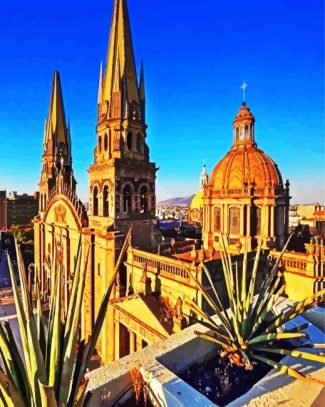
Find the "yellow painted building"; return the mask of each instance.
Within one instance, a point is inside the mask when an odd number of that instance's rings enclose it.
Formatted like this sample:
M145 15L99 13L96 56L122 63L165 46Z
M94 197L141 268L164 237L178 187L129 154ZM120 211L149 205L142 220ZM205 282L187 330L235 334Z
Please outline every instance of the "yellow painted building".
M104 294L111 280L115 263L128 230L132 225L132 242L115 285L109 307L96 349L104 362L108 362L162 339L184 327L187 322L185 315L189 313L184 303L186 297L204 306L190 273L196 276L203 283L201 265L203 261L218 261L218 237L221 231L225 234L232 248L237 254L245 248L254 249L257 238L262 237L265 243L272 243L281 246L286 238L288 224L289 184L284 185L277 165L255 144L254 125L255 119L244 103L234 121L234 139L232 149L215 167L209 180L205 168L201 176L200 192L192 201L192 219L202 222L204 248L196 241L162 243L155 216L156 201L155 186L157 167L150 160L146 138L144 74L142 65L139 81L136 72L126 0L115 0L107 55L106 66L100 70L98 101L98 115L93 163L89 167L89 205L88 212L76 194L76 181L73 174L70 130L66 120L59 72L54 73L49 111L44 132L41 178L39 183L40 199L39 214L34 220L35 242L35 266L41 282L42 297L45 302L51 294L54 283L53 265L59 262L63 268L63 309L67 308L79 243L81 242L83 264L89 251L81 324L82 337L89 335ZM214 275L219 278L220 270L215 268ZM308 257L310 274L312 260Z

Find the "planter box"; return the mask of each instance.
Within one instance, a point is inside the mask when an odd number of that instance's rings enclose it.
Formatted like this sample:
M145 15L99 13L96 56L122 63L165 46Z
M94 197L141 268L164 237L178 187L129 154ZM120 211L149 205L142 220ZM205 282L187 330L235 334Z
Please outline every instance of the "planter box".
M132 381L129 371L140 362L144 371L150 378L150 386L162 406L175 407L212 407L216 405L176 375L189 367L194 363L203 362L213 358L217 353L214 344L199 338L194 334L194 330L208 331L198 323L162 341L121 359L107 366L95 370L86 375L89 379L89 390L93 392L92 406L112 406L126 391L132 387ZM291 378L272 369L265 377L258 382L245 394L229 404L231 407L247 405L256 406L264 405L271 406L297 406L301 405L310 406L321 396L322 386L314 383L305 383ZM303 373L308 374L312 373L314 377L324 378L325 372L325 367L319 363L288 357L284 357L283 362L293 366ZM324 343L324 333L311 324L307 330L313 342ZM277 312L281 313L290 306L290 301L284 299L277 307ZM306 322L304 316L299 316L288 323L288 327Z

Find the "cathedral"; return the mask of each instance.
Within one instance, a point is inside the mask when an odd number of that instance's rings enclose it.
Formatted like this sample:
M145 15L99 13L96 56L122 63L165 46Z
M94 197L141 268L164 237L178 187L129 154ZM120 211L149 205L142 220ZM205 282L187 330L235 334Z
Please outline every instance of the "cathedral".
M221 270L220 259L218 255L220 232L225 235L229 244L229 250L238 255L245 250L255 250L258 240L262 238L265 249L282 248L288 234L289 181L284 184L279 170L273 160L257 147L254 128L255 118L244 102L241 106L233 124L233 141L230 151L217 163L209 178L205 165L201 175L199 193L194 197L190 210L191 219L202 224L202 240L164 241L160 233L155 216L156 200L156 164L150 161L149 147L146 141L146 102L143 64L137 76L130 25L126 0L114 0L106 64L100 71L97 107L98 112L93 163L88 168L89 180L88 209L77 196L73 166L70 128L66 118L59 72L54 72L48 116L45 124L41 173L39 185L39 212L34 221L35 265L41 284L42 297L45 302L50 296L54 286L53 264L60 264L63 271L63 285L62 298L63 310L67 309L78 249L81 244L83 264L89 252L81 320L81 335L86 338L90 333L104 294L111 280L117 259L128 231L132 228L131 242L112 295L102 330L97 345L97 351L103 363L112 361L165 338L186 326L188 310L185 299L190 298L200 306L204 306L200 293L190 274L202 281L202 262L204 261L217 278ZM313 273L312 261L308 270Z
M64 272L64 291L62 295L63 305L67 307L75 262L80 239L85 254L90 247L82 321L82 332L85 337L89 332L113 272L116 259L128 230L132 225L132 244L147 250L153 250L161 242L161 235L156 225L155 212L156 201L155 194L156 165L149 160L149 148L146 142L145 101L144 74L142 65L139 80L137 76L126 0L115 0L114 5L105 71L100 73L98 97L98 115L93 163L89 166L89 207L87 212L76 193L76 184L72 163L72 150L70 130L66 118L59 72L54 73L49 110L44 132L42 167L39 185L40 197L39 215L34 219L35 243L35 265L40 275L42 293L44 300L50 295L52 285L51 264L59 259L54 259L54 253L59 251ZM114 328L112 318L107 316L98 345L103 360L114 360L113 351L105 346ZM121 273L121 287L126 277ZM116 295L124 294L122 288Z

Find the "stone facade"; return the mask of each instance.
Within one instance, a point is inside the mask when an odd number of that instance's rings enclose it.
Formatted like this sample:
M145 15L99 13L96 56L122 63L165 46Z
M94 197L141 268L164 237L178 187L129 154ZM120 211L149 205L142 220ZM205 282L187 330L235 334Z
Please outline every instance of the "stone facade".
M213 246L217 251L220 247L219 242L220 233L227 237L231 249L235 250L239 247L243 250L254 250L259 239L263 239L263 247L274 246L281 249L288 235L289 197L289 181L284 186L280 172L273 160L257 147L255 142L254 117L244 102L234 120L233 129L234 133L233 144L230 151L219 161L213 170L208 183L204 189L203 204L203 214L202 235L205 249Z

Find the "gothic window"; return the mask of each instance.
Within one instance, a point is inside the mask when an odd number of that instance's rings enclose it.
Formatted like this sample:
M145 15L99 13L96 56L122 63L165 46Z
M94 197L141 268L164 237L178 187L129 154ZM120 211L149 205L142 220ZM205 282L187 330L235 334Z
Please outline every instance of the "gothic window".
M230 234L237 235L240 233L240 209L238 208L232 207L234 208L230 208L229 213L229 220L230 230Z
M130 213L132 209L132 191L130 185L126 185L123 190L123 211L126 213Z
M101 154L102 148L102 140L101 136L99 136L98 141L99 154L100 152Z
M145 185L141 187L140 194L140 203L141 207L140 212L142 213L146 213L148 210L148 189Z
M143 146L142 135L143 134L139 133L137 135L137 148L138 152L142 154L143 152Z
M107 151L108 147L108 136L106 133L104 136L104 150Z
M94 216L98 216L98 187L96 186L93 190L93 214Z
M127 135L127 146L130 152L132 149L132 134L130 131Z
M109 216L109 187L106 185L105 184L103 191L103 216Z
M215 207L217 208L214 208L215 214L215 230L216 232L220 232L221 228L221 209L219 207Z

